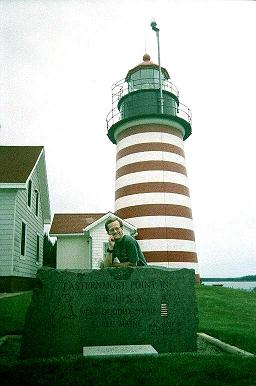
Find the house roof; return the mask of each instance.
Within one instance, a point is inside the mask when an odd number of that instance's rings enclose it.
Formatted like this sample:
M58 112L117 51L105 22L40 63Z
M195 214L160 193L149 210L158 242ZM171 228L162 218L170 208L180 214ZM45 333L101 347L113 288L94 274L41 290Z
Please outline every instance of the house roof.
M38 174L40 190L40 196L42 207L43 220L45 224L49 224L51 220L50 206L45 157L44 148L43 146L0 146L0 188L7 189L27 189L27 184L36 166Z
M148 54L144 54L143 58L143 62L142 62L133 68L129 70L126 76L125 81L129 81L131 75L139 70L147 68L151 68L159 70L159 65L152 62L150 57ZM164 74L165 78L165 79L169 79L170 77L167 70L163 67L161 65L161 72Z
M70 234L83 234L83 229L105 215L105 213L94 213L72 214L67 214L61 213L63 214L55 214L52 223L49 234L53 235Z
M120 218L110 211L106 213L97 213L75 214L55 214L52 223L49 234L53 236L68 235L73 235L77 234L81 235L88 231L92 228L97 225L101 222L105 222L108 217L114 216ZM136 232L136 227L125 220L122 219L123 224L132 230Z
M0 183L26 183L26 182L32 171L43 149L43 146L0 146Z

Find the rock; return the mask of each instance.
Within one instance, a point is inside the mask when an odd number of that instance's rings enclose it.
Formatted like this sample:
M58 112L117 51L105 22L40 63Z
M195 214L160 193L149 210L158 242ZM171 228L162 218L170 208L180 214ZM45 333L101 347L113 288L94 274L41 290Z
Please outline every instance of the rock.
M34 291L31 303L27 314L21 348L21 358L46 357L70 354L82 354L84 346L141 345L151 345L160 353L196 351L197 315L194 282L194 270L184 269L171 270L166 268L153 267L106 268L101 270L86 270L82 271L60 270L45 268L39 270L37 275L38 287Z

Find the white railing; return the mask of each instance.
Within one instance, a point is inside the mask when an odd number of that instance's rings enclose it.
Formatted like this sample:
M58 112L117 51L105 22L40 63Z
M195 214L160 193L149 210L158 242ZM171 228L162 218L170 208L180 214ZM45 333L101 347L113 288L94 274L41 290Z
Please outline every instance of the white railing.
M123 79L112 85L112 105L117 104L120 99L124 96L131 92L139 90L148 89L159 89L159 82L158 78L154 78L141 78L134 80L129 81L128 83ZM162 89L166 91L170 92L179 98L179 92L176 86L172 82L168 80L164 80L162 85Z
M129 86L123 79L116 83L112 87L112 109L108 114L106 118L107 126L108 131L111 126L121 120L125 118L125 101L124 104L124 111L119 111L118 107L118 103L120 99L129 93L132 95L136 91L148 89L158 89L158 80L153 78L147 79L136 79L133 83L129 82ZM174 103L174 99L164 97L163 104L163 113L171 116L175 116L181 118L186 121L190 124L192 123L192 117L191 110L185 105L181 103ZM163 85L163 90L170 92L176 96L178 101L179 93L177 88L169 81L164 80ZM132 106L132 111L129 111L127 117L138 116L143 115L141 108L141 104L138 108L138 110L136 113L136 104L135 102L133 108ZM152 114L161 113L158 111L156 111L156 107L159 102L159 98L158 93L155 93L155 100L153 97L152 104ZM151 110L148 104L146 108L147 112Z

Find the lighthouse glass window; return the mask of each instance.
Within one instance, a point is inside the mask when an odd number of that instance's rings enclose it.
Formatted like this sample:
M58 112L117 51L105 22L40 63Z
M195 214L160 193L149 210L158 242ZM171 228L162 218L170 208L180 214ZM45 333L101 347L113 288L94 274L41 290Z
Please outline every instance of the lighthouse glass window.
M151 68L152 69L142 69L132 74L128 83L129 88L129 92L145 89L155 89L159 88L159 71ZM162 82L164 81L164 77L161 73Z

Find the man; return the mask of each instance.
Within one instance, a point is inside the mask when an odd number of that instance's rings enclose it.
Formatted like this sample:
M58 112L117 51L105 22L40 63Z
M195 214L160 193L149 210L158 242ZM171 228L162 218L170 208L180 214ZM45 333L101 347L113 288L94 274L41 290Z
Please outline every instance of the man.
M109 236L107 254L103 261L103 267L117 267L142 266L146 266L147 264L144 256L137 241L132 236L128 235L124 235L123 228L123 224L121 220L116 217L112 217L105 222L105 228Z

